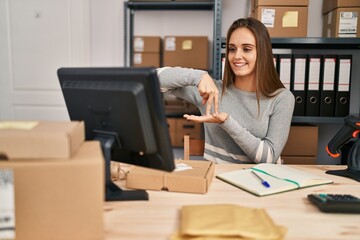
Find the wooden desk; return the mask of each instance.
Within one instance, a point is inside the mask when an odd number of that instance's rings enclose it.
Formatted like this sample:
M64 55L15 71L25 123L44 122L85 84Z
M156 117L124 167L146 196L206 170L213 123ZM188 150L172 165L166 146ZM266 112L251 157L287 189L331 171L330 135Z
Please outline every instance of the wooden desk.
M158 240L167 239L179 226L179 211L183 205L211 204L220 204L227 203L250 207L264 208L276 224L289 228L285 239L360 239L360 214L336 214L322 213L307 200L307 194L314 193L329 193L352 194L360 198L360 183L350 179L326 174L325 171L331 169L342 169L346 166L297 165L290 166L325 176L333 180L333 184L312 187L264 197L257 197L218 179L214 178L207 194L193 194L156 191L148 191L150 199L149 201L105 202L105 229L106 239L123 239L130 240L134 239L143 240L154 239ZM231 164L216 165L216 173L230 171L243 168L245 165Z

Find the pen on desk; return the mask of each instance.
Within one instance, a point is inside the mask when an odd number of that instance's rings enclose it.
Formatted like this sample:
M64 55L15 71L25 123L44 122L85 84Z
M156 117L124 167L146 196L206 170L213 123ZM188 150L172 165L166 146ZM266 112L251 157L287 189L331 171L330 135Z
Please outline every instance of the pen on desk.
M270 184L259 176L258 174L251 170L251 171L261 182L261 184L267 188L271 187L270 186Z

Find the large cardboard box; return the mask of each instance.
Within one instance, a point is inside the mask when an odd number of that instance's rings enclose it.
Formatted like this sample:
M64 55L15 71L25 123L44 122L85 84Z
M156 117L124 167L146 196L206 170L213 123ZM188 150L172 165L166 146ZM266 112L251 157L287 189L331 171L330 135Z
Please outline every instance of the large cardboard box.
M16 121L12 121L10 122L0 122L0 152L6 155L9 160L20 158L30 159L47 158L70 158L75 151L81 146L85 138L84 122L75 121L69 122L71 121L39 121L41 122L31 121L24 122Z
M161 65L161 38L157 36L135 36L133 39L133 65L136 67L160 67Z
M360 37L360 5L359 7L355 7L337 8L334 10L327 13L323 16L323 37Z
M282 0L251 0L251 16L261 21L267 28L271 37L307 37L308 2L309 4L309 0L294 0L290 1Z
M294 156L298 157L301 156L305 156L312 157L317 156L318 146L318 126L314 125L307 125L301 126L293 125L290 129L288 140L281 154L282 158L286 156Z
M164 40L163 49L163 65L176 67L177 66L191 68L208 70L209 55L208 46L208 38L204 36L165 36Z
M199 193L205 194L208 191L214 175L215 164L209 161L193 160L176 160L177 169L183 169L181 170L176 170L170 173L141 167L135 167L131 169L127 175L127 181L126 188L152 190L158 190L156 191L164 190L172 192Z
M103 239L104 235L103 224L104 178L104 160L99 142L95 141L84 142L77 152L69 159L58 159L55 161L52 159L19 159L15 161L8 161L4 160L0 161L0 172L5 170L10 171L13 176L13 183L15 199L15 234L17 240L34 239L38 240L91 239Z

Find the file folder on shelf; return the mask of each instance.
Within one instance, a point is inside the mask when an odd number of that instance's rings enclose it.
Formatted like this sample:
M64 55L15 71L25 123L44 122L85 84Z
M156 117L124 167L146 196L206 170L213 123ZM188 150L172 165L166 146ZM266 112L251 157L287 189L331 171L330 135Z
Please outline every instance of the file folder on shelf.
M305 55L293 55L293 63L292 61L293 69L293 74L291 86L291 90L294 95L295 99L295 100L294 116L304 116L305 114L305 100L306 96L305 87L305 79L307 68L306 69L306 64L307 56Z
M285 87L286 88L289 90L291 90L291 69L292 55L284 54L280 54L279 57L279 76L281 81Z
M322 65L322 56L320 55L309 55L308 60L308 73L306 81L306 108L305 115L308 116L319 116L320 112L320 84Z
M336 60L336 56L324 56L323 61L324 66L323 68L322 75L321 90L320 94L321 98L320 107L320 116L323 117L332 117L334 116L335 104L335 80Z
M352 62L351 55L343 56L345 55L341 56L338 56L338 62L337 67L338 67L335 91L336 96L335 97L335 117L344 117L348 115L349 115L349 109L350 93L351 71L351 64Z
M224 77L225 65L225 53L221 53L221 77L222 81Z
M273 59L275 68L277 73L279 73L279 69L278 64L279 66L278 59L278 54L273 54Z

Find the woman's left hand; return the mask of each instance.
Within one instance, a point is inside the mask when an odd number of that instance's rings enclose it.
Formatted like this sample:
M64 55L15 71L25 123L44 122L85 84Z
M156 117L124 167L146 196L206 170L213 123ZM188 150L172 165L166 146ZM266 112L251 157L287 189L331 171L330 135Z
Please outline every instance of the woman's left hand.
M227 113L223 112L219 113L215 113L207 115L200 115L202 116L184 114L184 116L183 117L188 120L199 123L220 123L220 124L226 121L229 115Z

